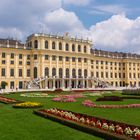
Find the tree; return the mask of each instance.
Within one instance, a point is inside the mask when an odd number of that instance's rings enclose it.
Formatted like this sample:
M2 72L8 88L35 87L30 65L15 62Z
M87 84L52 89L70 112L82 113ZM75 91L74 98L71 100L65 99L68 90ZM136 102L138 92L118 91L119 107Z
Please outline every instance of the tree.
M1 88L4 89L5 89L5 87L9 84L7 82L3 81L1 83Z

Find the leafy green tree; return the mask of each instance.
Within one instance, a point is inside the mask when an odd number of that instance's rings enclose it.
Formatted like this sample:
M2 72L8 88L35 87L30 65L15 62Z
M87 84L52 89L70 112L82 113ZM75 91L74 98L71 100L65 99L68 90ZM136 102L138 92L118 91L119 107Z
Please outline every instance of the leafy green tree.
M9 84L7 82L3 81L1 83L1 88L4 89L5 89L5 87Z

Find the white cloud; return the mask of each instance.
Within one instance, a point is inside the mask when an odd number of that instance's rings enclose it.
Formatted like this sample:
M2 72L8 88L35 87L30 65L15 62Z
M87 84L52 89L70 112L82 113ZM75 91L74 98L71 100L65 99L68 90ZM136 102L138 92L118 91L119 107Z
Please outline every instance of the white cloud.
M90 30L92 33L93 38L95 42L96 46L101 48L115 50L122 50L133 51L134 53L134 49L136 51L140 50L139 48L140 44L140 18L134 19L136 20L129 19L123 15L114 15L109 19L105 21L98 23L90 28Z
M63 10L65 9L60 8L60 9L54 11L47 14L46 15L44 19L44 20L46 24L47 29L51 32L62 32L74 30L78 28L79 29L83 29L84 27L80 20L79 19L75 14L74 12L70 12Z
M71 4L77 6L85 6L89 4L91 0L63 0L61 1L65 4ZM94 0L92 0L92 1L93 1Z

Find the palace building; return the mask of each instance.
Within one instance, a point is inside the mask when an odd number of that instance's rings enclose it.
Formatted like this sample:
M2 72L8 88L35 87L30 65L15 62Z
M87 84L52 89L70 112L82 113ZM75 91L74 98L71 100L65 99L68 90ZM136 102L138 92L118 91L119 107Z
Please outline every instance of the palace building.
M0 83L4 81L7 83L6 89L13 89L17 88L22 89L29 89L33 88L35 89L39 88L44 89L54 89L58 88L67 89L78 89L76 88L92 89L97 86L104 87L112 86L116 87L120 87L131 86L140 87L140 55L127 53L115 52L110 52L94 49L92 41L74 38L72 38L67 34L63 36L57 36L45 34L31 34L27 39L26 43L24 44L18 41L9 39L0 39Z

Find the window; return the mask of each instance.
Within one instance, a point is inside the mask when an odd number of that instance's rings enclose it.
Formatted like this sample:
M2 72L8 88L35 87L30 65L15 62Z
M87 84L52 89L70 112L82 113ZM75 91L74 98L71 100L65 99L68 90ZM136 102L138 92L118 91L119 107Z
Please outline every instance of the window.
M108 78L108 72L106 72L106 78Z
M56 60L56 56L53 55L52 58L53 62L54 61Z
M37 54L34 54L34 60L35 60L39 59L37 58Z
M45 76L47 76L48 78L49 74L49 68L47 66L45 69Z
M45 49L48 49L48 41L46 39L45 44Z
M105 62L101 61L101 65L102 64Z
M84 53L88 52L87 51L87 49L85 45L84 47Z
M91 64L93 64L93 62L95 61L91 60Z
M63 69L61 68L59 68L59 77L62 78L63 76Z
M78 45L78 52L81 52L81 47L82 46Z
M59 56L59 61L62 61L62 56Z
M14 81L11 81L10 84L10 89L14 89Z
M75 62L75 57L72 57L72 62Z
M6 64L6 61L4 60L2 60L2 64Z
M66 78L69 78L69 69L67 67L66 72Z
M121 73L119 73L119 78L121 78Z
M66 42L65 50L68 51L69 51L69 46Z
M19 65L22 65L22 61L19 61Z
M56 68L53 68L52 71L52 76L56 76Z
M117 73L115 73L115 78L117 78Z
M99 62L100 61L96 60L96 64L99 64Z
M129 73L129 78L132 78L131 73Z
M30 77L30 69L27 69L27 77Z
M11 66L13 63L14 65L14 61L10 61Z
M101 78L104 78L104 74L105 73L101 72Z
M110 77L113 78L113 73L110 73Z
M27 61L27 65L30 65L30 61Z
M136 74L134 72L133 74L133 78L136 78Z
M125 78L125 73L123 73L123 78Z
M59 42L59 50L62 50L62 44L63 43Z
M78 62L81 62L81 58L78 58Z
M2 53L2 58L5 58L6 56L6 54L4 53Z
M37 49L38 47L38 41L36 39L34 42L34 48Z
M66 57L66 61L69 61L69 57Z
M22 59L22 54L19 54L19 59Z
M75 46L76 45L72 44L72 51L75 51Z
M22 77L22 69L19 69L19 77Z
M23 87L23 82L21 81L19 81L19 89L22 89Z
M82 76L82 70L80 69L78 69L78 77L81 78Z
M14 75L14 69L10 69L10 76L13 77Z
M76 70L74 69L72 69L72 74L73 78L76 78Z
M11 57L13 60L14 56L14 53L11 53Z
M1 76L5 76L6 74L5 68L2 68L1 72Z
M27 60L30 60L30 55L27 55Z
M55 49L55 42L52 42L52 49Z
M87 63L87 58L84 58L84 63Z
M45 55L45 60L49 60L49 56L47 55Z
M92 73L91 71L91 77L95 76L94 75L93 71Z
M84 76L87 77L87 69L85 69L84 72Z

